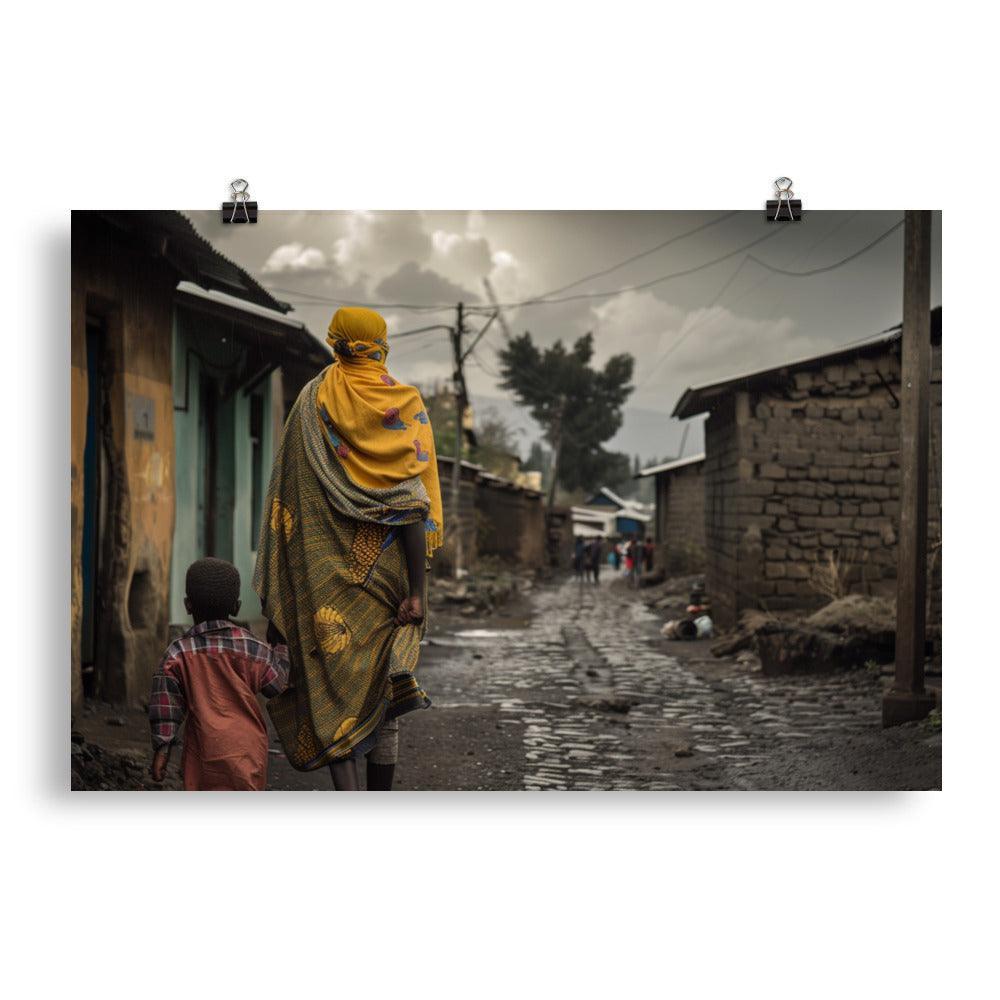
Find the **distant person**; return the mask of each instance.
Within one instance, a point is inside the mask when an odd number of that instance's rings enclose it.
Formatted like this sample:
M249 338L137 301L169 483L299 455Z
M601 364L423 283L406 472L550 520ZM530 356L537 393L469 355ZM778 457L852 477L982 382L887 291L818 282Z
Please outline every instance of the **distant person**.
M634 535L631 541L632 567L631 582L634 587L639 587L639 579L642 573L644 553L642 541L638 535Z
M626 579L631 582L633 567L633 560L634 546L633 541L630 537L624 544L624 563Z
M621 545L616 541L612 546L610 555L613 567L616 572L620 571L622 558Z
M268 735L257 696L274 697L286 689L289 672L288 648L284 643L268 644L228 618L239 611L240 578L237 568L224 560L209 558L196 561L187 569L185 607L196 623L183 636L171 643L153 677L149 711L154 756L151 770L154 780L162 782L181 724L185 723L181 769L185 790L265 790L267 777Z
M591 541L590 552L590 563L593 575L593 581L595 585L599 583L599 577L603 551L602 541L600 537L596 537Z
M578 535L575 540L573 562L574 578L580 581L583 577L584 563L586 556L586 546L583 537Z

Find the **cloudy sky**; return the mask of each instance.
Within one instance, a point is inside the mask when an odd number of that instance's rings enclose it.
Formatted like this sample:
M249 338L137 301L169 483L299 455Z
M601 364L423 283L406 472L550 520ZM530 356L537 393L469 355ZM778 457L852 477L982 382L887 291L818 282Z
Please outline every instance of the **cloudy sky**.
M454 323L454 303L480 308L486 301L483 279L488 277L501 303L519 303L542 296L565 301L511 306L503 311L513 333L529 330L540 342L569 341L593 330L598 363L623 350L636 356L636 388L626 408L623 428L608 446L650 461L677 453L684 426L668 416L684 388L834 348L897 324L901 317L903 235L901 226L864 254L838 268L806 278L775 274L758 263L801 272L837 263L883 235L902 219L902 212L808 212L802 222L790 225L767 224L759 212L261 212L257 226L222 225L218 212L188 212L197 229L218 248L257 277L278 298L294 304L294 312L321 340L337 304L371 304L385 314L391 335L435 323ZM477 414L493 408L517 428L524 455L539 430L497 386L497 350L504 334L495 323L471 359L466 378ZM390 369L401 379L428 387L451 376L450 349L445 331L400 339L390 355ZM940 304L940 213L934 215L932 305ZM701 418L694 419L686 439L686 455L702 447ZM483 319L473 314L468 329L477 330Z

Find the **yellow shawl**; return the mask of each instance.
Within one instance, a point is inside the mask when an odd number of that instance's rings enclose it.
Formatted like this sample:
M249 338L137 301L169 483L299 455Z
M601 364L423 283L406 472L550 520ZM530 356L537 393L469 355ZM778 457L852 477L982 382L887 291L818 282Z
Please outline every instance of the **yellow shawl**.
M319 417L332 426L328 437L350 480L363 489L383 489L419 476L430 501L429 517L425 523L428 556L443 543L443 513L433 434L428 414L417 388L397 382L388 372L385 364L389 349L385 320L378 314L365 308L347 307L338 309L331 320L327 341L336 353L335 361L327 370L318 392Z

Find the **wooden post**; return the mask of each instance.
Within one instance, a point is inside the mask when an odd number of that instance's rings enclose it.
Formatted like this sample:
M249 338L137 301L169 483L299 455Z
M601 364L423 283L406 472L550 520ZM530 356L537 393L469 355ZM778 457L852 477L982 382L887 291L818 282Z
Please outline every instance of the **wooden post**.
M930 279L931 211L906 211L905 218L904 279L900 400L901 437L900 442L901 481L897 579L897 611L894 684L883 700L883 726L889 726L924 718L935 707L935 698L924 691L926 624L927 555L927 499L929 456L930 347Z
M451 493L452 521L455 543L453 550L453 576L457 579L462 568L463 554L462 534L460 519L461 462L462 458L463 422L466 403L462 363L463 304L457 303L457 323L452 335L454 370L455 429L455 455L452 476Z

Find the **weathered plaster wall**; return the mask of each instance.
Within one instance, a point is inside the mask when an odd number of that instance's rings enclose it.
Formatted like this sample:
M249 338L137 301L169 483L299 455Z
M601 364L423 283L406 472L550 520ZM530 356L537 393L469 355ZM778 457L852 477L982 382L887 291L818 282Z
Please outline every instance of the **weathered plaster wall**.
M100 556L102 605L98 609L97 694L106 700L139 703L148 693L148 685L166 639L170 546L173 523L173 433L171 383L171 316L175 275L170 268L135 250L104 223L84 215L74 215L72 237L71 343L74 428L71 438L71 551L73 582L71 601L71 686L75 701L80 698L80 627L82 611L81 544L82 539L84 418L86 411L86 324L88 313L102 317L106 330L106 432L104 444L109 470L108 509ZM136 436L134 418L148 405L153 422L148 436Z

